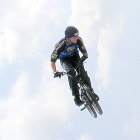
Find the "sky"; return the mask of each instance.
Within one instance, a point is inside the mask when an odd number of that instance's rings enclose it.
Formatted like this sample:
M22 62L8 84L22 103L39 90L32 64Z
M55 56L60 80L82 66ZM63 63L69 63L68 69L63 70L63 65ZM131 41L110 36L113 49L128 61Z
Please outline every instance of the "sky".
M137 0L132 1L130 0L72 0L11 0L0 0L0 140L76 140L140 140L140 101L140 89L139 85L140 81L140 45L139 41L140 23L140 12L139 8L140 2ZM89 56L85 63L85 67L91 80L94 91L100 96L100 104L103 110L104 114L99 116L95 119L90 114L87 110L81 112L79 107L74 104L73 97L69 88L66 75L60 79L53 78L53 73L50 64L50 57L55 45L60 39L64 37L64 29L70 25L77 27L87 49ZM58 60L57 60L57 70L63 71Z

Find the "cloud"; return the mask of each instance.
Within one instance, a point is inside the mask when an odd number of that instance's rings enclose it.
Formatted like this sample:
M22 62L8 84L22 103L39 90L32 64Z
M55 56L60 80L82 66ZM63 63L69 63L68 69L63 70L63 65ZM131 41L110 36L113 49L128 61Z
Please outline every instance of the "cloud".
M78 1L72 0L71 3L72 10L71 15L69 20L69 24L72 25L73 25L79 28L80 32L80 36L82 36L87 43L90 42L96 38L96 25L99 21L101 19L100 6L100 2L95 0L86 0L88 1L80 0L76 0ZM86 46L89 47L89 45Z
M16 66L15 72L21 70L15 83L9 83L11 89L7 88L7 96L0 100L0 139L5 140L28 140L51 139L55 132L60 131L55 128L63 128L71 115L71 99L68 98L71 97L70 89L66 85L66 81L58 79L54 79L50 67L50 63L48 59L48 54L44 50L44 45L48 45L50 41L47 40L53 30L49 27L52 27L54 23L56 25L62 21L63 16L60 17L64 10L60 2L42 0L38 1L29 0L21 1L12 1L12 3L7 0L7 4L6 4L4 9L5 15L0 15L1 22L0 39L0 65L7 66L4 64L12 64L9 66ZM35 74L33 78L39 81L37 86L31 75L29 70L32 65L34 66L34 62L37 65L39 62L39 66L35 66L34 72ZM45 55L46 60L45 62L40 58ZM38 71L42 71L39 76ZM26 63L19 63L24 61ZM42 67L38 67L42 64ZM6 73L3 71L4 75Z
M124 126L123 129L123 133L128 136L140 136L140 132L139 134L140 130L140 116L134 116L134 117L127 121Z
M13 3L10 3L10 1L7 1L7 5L5 8L5 14L3 17L1 14L0 18L2 22L0 24L2 28L1 29L2 35L1 33L0 46L0 50L2 50L1 54L2 54L1 58L0 59L1 63L12 63L15 61L19 61L25 59L32 59L38 56L40 56L41 48L44 46L40 46L43 37L39 36L44 33L42 30L42 26L40 26L40 18L42 14L42 9L45 10L44 4L46 5L47 0L46 2L45 0L37 1L29 0L31 1L24 0L26 1L13 1ZM43 23L43 17L41 20L42 20Z
M111 66L113 53L112 49L115 47L118 40L121 34L123 29L123 25L124 23L123 18L119 17L117 20L117 22L115 24L111 22L112 21L106 23L105 27L100 29L100 31L97 46L98 55L97 60L97 64L96 77L99 82L101 87L106 88L109 84L111 80Z
M6 98L0 101L0 138L4 140L20 140L18 139L25 140L33 140L46 139L50 139L50 138L56 130L54 128L54 125L56 129L60 124L62 128L63 127L70 116L71 105L70 100L68 95L67 97L67 91L71 92L65 87L63 81L62 83L58 81L59 79L55 81L54 79L48 80L50 71L48 61L46 64L46 61L43 65L43 72L42 79L39 86L38 87L34 87L35 89L39 88L39 92L34 95L31 96L30 90L30 86L28 72L24 71L21 72L17 79L15 83L11 88L9 92L9 96Z
M16 32L14 30L7 27L4 31L4 32L1 36L0 45L1 55L1 59L0 57L1 64L5 62L6 59L10 64L15 58L16 60L16 49L18 41L18 36Z
M102 6L101 1L91 0L86 1L82 0L83 1L77 0L77 1L71 0L72 10L71 15L69 20L69 24L72 25L76 26L80 30L80 34L82 38L83 38L87 48L93 46L94 43L95 45L97 40L97 48L98 54L97 59L97 63L96 78L99 83L100 87L106 88L109 84L111 80L111 71L112 49L116 44L118 40L121 35L123 28L124 20L124 16L119 14L114 18L113 19L109 18L106 22L103 16L102 10Z
M93 137L92 139L89 135L85 134L81 135L83 136L79 136L81 137L77 140L93 140Z
M12 2L8 0L6 0L6 4L1 5L3 14L0 15L1 22L0 25L1 27L0 32L4 33L0 36L3 39L0 39L0 50L2 50L1 54L0 59L1 64L6 63L11 64L18 61L19 62L26 60L32 60L36 58L41 57L45 48L49 44L50 46L50 39L52 39L52 35L54 35L53 29L51 28L62 25L62 21L67 17L67 15L63 16L61 15L65 12L69 13L69 5L67 1L61 0L61 2L46 0L35 1L33 0L27 0L23 1L23 0L18 1L14 0ZM65 4L65 7L61 4Z
M13 86L9 92L10 96L0 101L1 106L0 110L1 114L0 119L0 129L1 133L0 135L1 139L6 140L14 139L19 138L20 138L21 130L22 125L24 125L24 114L26 113L27 109L26 103L25 96L28 91L27 77L25 73L23 71L20 76L18 78L16 82Z

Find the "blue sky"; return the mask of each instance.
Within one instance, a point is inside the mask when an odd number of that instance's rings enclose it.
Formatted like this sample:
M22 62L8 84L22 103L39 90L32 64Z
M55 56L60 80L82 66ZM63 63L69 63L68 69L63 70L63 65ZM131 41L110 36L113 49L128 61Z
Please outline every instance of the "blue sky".
M139 96L140 89L139 85L140 81L140 54L139 56L140 48L139 38L140 12L139 8L140 2L137 0L133 1L117 0L119 1L105 0L67 0L69 1L62 0L58 1L54 0L7 0L3 1L1 0L0 5L0 79L0 140L7 140L67 140L101 140L105 139L110 140L136 140L140 139L140 108ZM100 103L103 109L104 114L96 119L92 118L88 111L81 112L79 107L75 106L67 80L67 76L60 79L54 79L50 64L50 56L56 42L64 37L64 30L69 24L77 27L88 51L89 57L85 66L91 79L94 90L100 97ZM58 60L57 65L58 70L63 71Z

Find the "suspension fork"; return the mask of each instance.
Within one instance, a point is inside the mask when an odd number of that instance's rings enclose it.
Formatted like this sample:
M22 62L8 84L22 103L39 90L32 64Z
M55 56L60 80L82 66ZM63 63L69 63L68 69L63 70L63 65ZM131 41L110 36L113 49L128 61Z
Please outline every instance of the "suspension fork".
M83 99L85 103L84 102L84 107L80 110L82 111L87 108L88 105L90 105L90 101L91 102L86 92L88 92L84 89L85 88L81 89L81 96Z

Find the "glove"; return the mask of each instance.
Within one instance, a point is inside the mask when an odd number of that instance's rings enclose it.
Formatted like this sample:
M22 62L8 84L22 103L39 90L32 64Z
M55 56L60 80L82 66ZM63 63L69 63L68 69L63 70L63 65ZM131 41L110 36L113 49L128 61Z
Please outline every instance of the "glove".
M79 64L80 65L84 64L83 63L87 58L84 54L80 59Z
M58 77L61 78L62 74L62 72L54 72L54 78Z
M80 62L84 62L87 58L88 57L84 55L80 58Z

